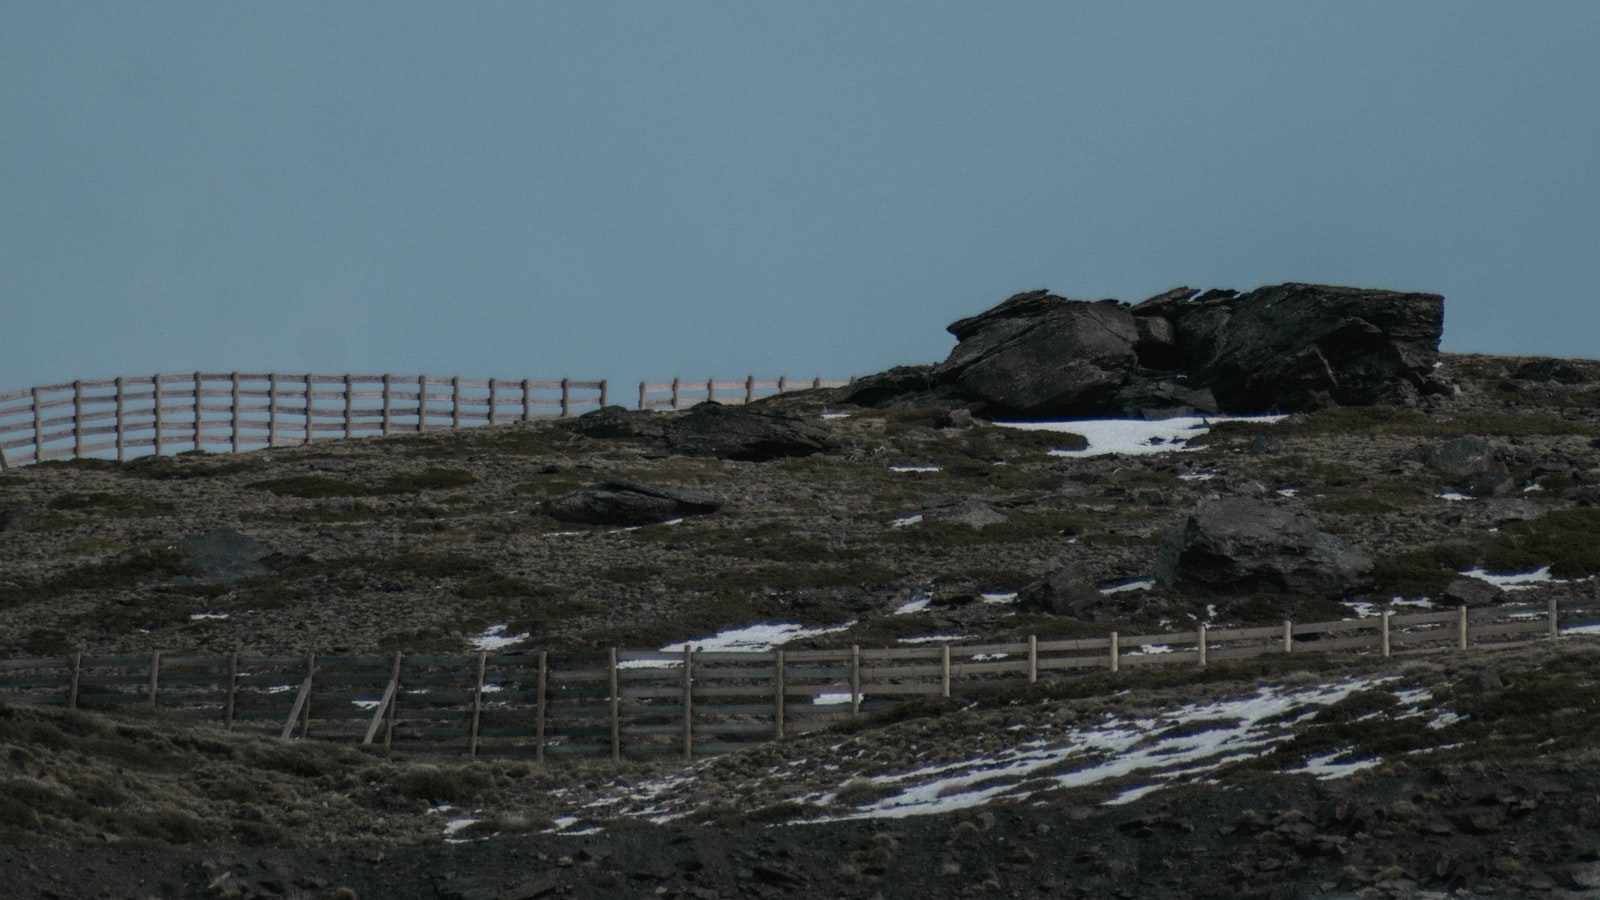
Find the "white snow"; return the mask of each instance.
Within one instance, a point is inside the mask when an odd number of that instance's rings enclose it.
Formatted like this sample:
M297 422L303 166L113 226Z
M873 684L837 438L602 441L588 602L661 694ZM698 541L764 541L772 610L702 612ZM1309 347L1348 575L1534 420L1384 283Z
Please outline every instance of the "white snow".
M923 514L914 514L912 515L895 519L890 522L891 527L900 528L906 527L917 524L923 521Z
M1014 602L1018 596L1018 592L1014 591L1006 591L1002 592L984 592L979 595L983 603L996 605Z
M1127 581L1118 582L1099 588L1099 592L1104 595L1133 591L1139 591L1148 590L1154 587L1155 583L1153 579L1135 579Z
M902 473L928 473L941 471L941 467L933 465L896 465L889 467L891 471Z
M849 692L825 692L815 696L812 701L814 705L827 705L850 704L852 696Z
M909 600L903 603L894 610L894 615L907 615L923 611L931 604L932 595L926 591L919 591Z
M371 710L376 708L381 701L379 700L352 700L352 704L364 710Z
M1343 604L1353 612L1355 617L1361 619L1370 618L1379 615L1379 610L1374 604L1364 601L1344 601Z
M1591 623L1560 628L1560 633L1564 635L1585 635L1600 634L1600 623Z
M1298 489L1290 488L1284 488L1274 491L1279 495L1288 498L1292 498L1298 495Z
M1363 758L1339 762L1339 758L1351 751L1344 750L1307 759L1302 767L1290 771L1312 774L1320 780L1334 780L1352 775L1362 770L1378 765L1380 760L1373 758Z
M469 826L476 823L478 819L468 816L461 816L447 821L444 826L444 832L447 838L452 837Z
M1285 416L1220 417L1181 417L1159 420L1127 419L1101 419L994 423L1003 427L1079 434L1088 440L1088 446L1083 450L1051 450L1051 456L1086 457L1112 454L1141 455L1193 449L1186 446L1189 439L1208 432L1212 424L1230 421L1248 421L1274 424Z
M706 637L667 645L660 648L662 652L682 652L688 645L699 651L722 651L761 652L794 640L843 631L856 624L852 620L840 626L808 628L797 623L770 623L756 624L728 630Z
M281 685L266 688L266 693L274 694L286 692L294 690L296 686L292 685Z
M1473 498L1469 495L1456 491L1446 491L1436 495L1440 498L1451 502L1468 501Z
M1405 606L1428 609L1435 608L1436 604L1428 597L1410 598L1406 598L1399 596L1395 596L1390 601L1391 605L1396 607Z
M848 418L851 414L840 412L826 412L821 414L820 418L830 420Z
M230 613L224 612L202 612L193 613L188 617L192 620L223 619L229 618Z
M955 641L964 639L966 635L922 635L924 636L903 637L898 639L898 643L909 644L937 643L944 642Z
M1561 583L1561 581L1552 577L1548 566L1527 572L1515 573L1490 573L1481 568L1474 568L1458 573L1464 576L1480 579L1508 591L1529 590L1546 583Z
M477 649L486 651L495 650L521 642L529 638L529 633L524 633L517 635L506 635L507 626L504 622L490 626L481 634L471 639L470 643Z
M1189 472L1177 475L1180 480L1189 481L1208 481L1216 478L1215 473L1208 471L1203 472Z

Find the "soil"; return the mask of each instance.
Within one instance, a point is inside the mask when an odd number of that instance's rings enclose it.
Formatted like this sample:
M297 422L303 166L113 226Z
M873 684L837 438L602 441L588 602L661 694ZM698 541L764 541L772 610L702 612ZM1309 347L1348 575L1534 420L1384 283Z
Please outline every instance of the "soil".
M1537 597L1556 596L1573 624L1598 603L1595 486L1600 483L1600 364L1573 360L1553 382L1523 359L1449 356L1438 373L1458 389L1416 408L1341 409L1216 428L1193 452L1089 458L1050 455L1067 438L988 426L954 427L940 410L845 411L821 391L766 402L826 424L832 449L809 458L753 463L674 455L646 440L583 438L554 422L318 444L249 454L50 464L0 473L0 658L84 652L459 652L490 624L529 634L528 647L656 646L762 620L851 627L816 643L878 645L917 635L1074 635L1200 620L1222 625L1351 614L1348 605L1438 594L1466 568L1552 570ZM905 709L695 764L470 762L247 737L148 714L0 706L0 893L21 897L298 897L1503 896L1600 894L1600 644L1576 635L1520 649L1446 654L1402 662L1328 657L1306 668L1264 660L1186 672L1097 675ZM1114 593L1092 619L976 602L980 592L1017 590L1063 567L1099 585L1150 575L1162 537L1207 497L1258 496L1307 516L1378 561L1373 585L1350 597L1196 597L1165 588ZM1298 706L1269 743L1174 775L1126 802L1107 803L1150 780L1133 774L1087 783L994 773L992 800L899 818L864 816L883 795L874 778L948 767L1209 703L1361 683L1346 700ZM550 499L611 479L699 491L721 503L717 512L631 530L561 524L542 513ZM1425 448L1468 433L1489 438L1517 483L1511 495L1449 502L1438 495L1466 488L1423 464ZM267 547L266 572L228 581L208 577L178 548L183 538L229 528ZM977 501L1006 517L981 529L940 518ZM1351 769L1323 779L1307 765L1329 758ZM921 613L893 614L923 592L934 599Z

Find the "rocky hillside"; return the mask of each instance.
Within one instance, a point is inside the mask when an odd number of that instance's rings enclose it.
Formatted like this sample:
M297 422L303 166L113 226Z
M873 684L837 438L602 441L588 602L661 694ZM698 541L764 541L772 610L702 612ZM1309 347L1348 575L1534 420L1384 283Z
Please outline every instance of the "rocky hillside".
M960 341L949 360L737 408L704 405L677 415L606 410L576 419L330 443L252 453L44 464L0 474L0 657L87 652L467 651L489 631L527 648L657 647L755 623L789 622L830 631L792 644L885 646L925 637L1017 638L1344 616L1424 604L1490 604L1508 588L1580 611L1600 604L1600 362L1438 355L1439 298L1288 284L1247 293L1178 291L1134 305L1026 294L950 327ZM6 871L29 871L29 889L79 896L130 865L161 896L905 896L947 893L1007 896L1408 894L1484 886L1576 892L1600 885L1590 787L1598 656L1577 636L1544 647L1385 665L1353 658L1288 670L1270 661L1186 673L1108 675L907 708L900 713L696 766L452 764L329 747L254 741L206 729L47 710L0 709ZM1110 415L1136 419L1028 429L1007 418Z

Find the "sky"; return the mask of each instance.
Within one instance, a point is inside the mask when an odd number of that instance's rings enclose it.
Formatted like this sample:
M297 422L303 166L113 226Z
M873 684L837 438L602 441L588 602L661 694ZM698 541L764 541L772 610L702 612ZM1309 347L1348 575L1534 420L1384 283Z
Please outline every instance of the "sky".
M1596 357L1600 322L1600 2L1027 2L369 3L341 2L70 4L0 0L0 391L61 380L184 371L387 372L514 378L841 377L943 358L954 343L943 327L1026 289L1136 301L1178 285L1240 288L1302 280L1445 294L1447 351Z

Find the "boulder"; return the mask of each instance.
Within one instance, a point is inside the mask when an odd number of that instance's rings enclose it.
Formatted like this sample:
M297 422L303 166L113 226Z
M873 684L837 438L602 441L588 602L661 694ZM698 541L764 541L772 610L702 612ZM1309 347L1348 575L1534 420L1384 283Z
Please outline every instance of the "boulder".
M1460 605L1477 606L1490 605L1500 601L1505 593L1500 587L1478 578L1461 577L1453 580L1447 585L1441 595L1441 601L1451 605Z
M1434 471L1456 480L1471 480L1489 474L1504 474L1507 470L1505 465L1496 457L1493 445L1485 438L1477 436L1464 436L1421 448L1421 456L1424 464Z
M647 411L632 411L619 406L609 406L560 422L561 426L584 436L599 439L659 439L665 434L659 416Z
M974 411L986 416L1049 417L1096 414L1112 407L1115 396L1140 366L1135 347L1141 332L1129 307L1116 301L1076 302L1041 291L1015 295L987 312L955 322L947 328L959 341L947 359L929 372L935 382L949 385L975 405Z
M1169 534L1162 544L1155 577L1160 585L1203 595L1233 595L1257 593L1286 593L1320 597L1337 597L1366 584L1373 572L1373 560L1336 537L1321 531L1308 518L1261 500L1235 497L1202 504L1184 523Z
M787 457L803 457L827 450L830 446L828 429L800 416L753 407L726 406L713 402L704 402L693 407L682 415L666 420L663 427L666 443L674 452L756 462Z
M269 547L232 529L222 529L186 537L179 541L178 549L184 560L186 569L202 577L225 581L233 581L241 578L268 572L269 568L262 562L275 552Z
M1025 587L1018 594L1018 608L1025 611L1044 612L1061 615L1091 615L1107 605L1105 596L1091 583L1083 579L1076 569L1061 569L1041 580Z
M549 501L545 505L545 511L553 518L566 522L600 525L631 526L657 523L693 515L709 514L720 508L719 502L697 492L649 486L623 482L604 482Z
M1260 288L1244 295L1204 295L1189 302L1164 305L1159 312L1173 323L1192 379L1211 388L1222 408L1229 411L1303 411L1331 405L1369 405L1406 400L1428 390L1443 325L1443 298L1438 295L1292 283Z

